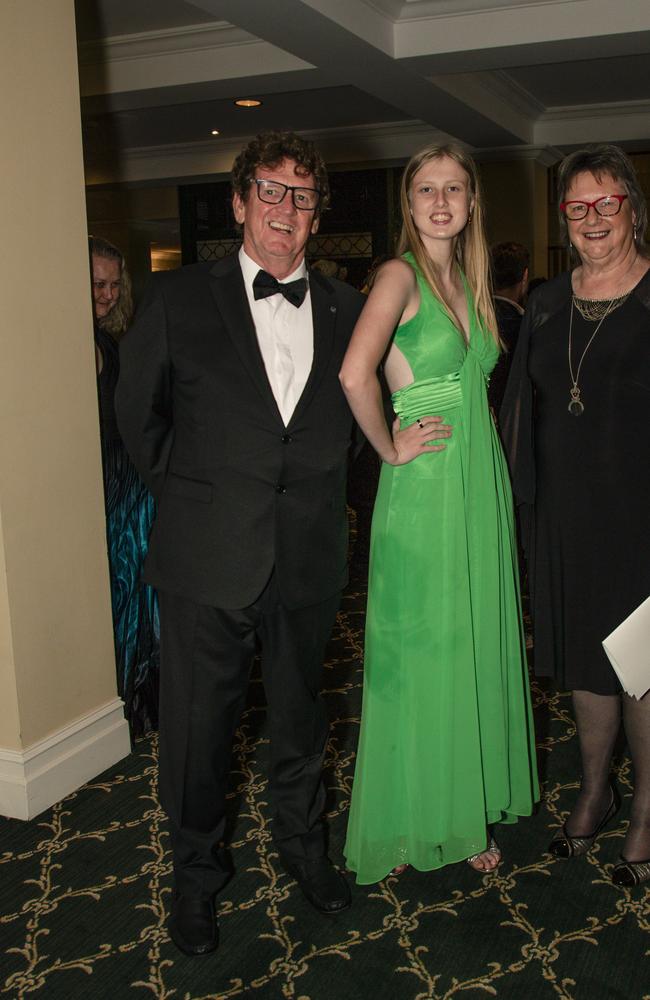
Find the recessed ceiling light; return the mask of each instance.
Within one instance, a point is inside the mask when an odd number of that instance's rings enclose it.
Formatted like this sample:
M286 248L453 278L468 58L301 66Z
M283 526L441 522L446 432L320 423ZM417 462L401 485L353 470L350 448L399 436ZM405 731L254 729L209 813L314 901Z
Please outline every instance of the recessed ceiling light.
M262 105L261 101L257 99L239 99L234 101L235 105L242 108L256 108Z
M214 128L211 132L212 136L216 136L220 134L219 130L215 129Z

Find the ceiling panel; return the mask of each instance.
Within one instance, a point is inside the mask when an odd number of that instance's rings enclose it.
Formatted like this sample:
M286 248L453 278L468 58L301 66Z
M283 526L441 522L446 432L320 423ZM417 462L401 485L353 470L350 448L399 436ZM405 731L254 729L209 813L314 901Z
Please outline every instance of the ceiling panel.
M644 54L616 58L585 60L512 68L507 71L518 85L524 88L546 107L555 107L579 104L601 104L615 102L625 102L650 99L650 58Z
M212 18L205 10L201 10L189 2L182 0L75 0L75 12L78 38L80 42L87 42L106 37L110 37L177 28L182 26L209 22Z
M227 164L239 139L270 127L309 132L342 162L406 158L427 138L449 135L487 157L507 151L553 163L568 146L608 140L639 150L650 147L650 1L622 0L608 11L602 0L300 0L92 0L76 0L86 155L101 182L165 177L167 156L170 177L201 175L213 154L212 128L220 131L213 144L220 163ZM260 96L265 105L251 114L233 108L235 97Z
M223 137L232 138L280 127L296 131L351 127L368 123L395 122L405 117L400 111L352 87L334 87L315 90L265 94L255 90L253 95L263 100L262 107L249 110L235 107L232 99L206 101L129 110L93 118L96 128L113 129L115 138L125 147L157 146L172 143L203 142L210 139L212 129L218 129ZM251 96L247 91L234 96Z

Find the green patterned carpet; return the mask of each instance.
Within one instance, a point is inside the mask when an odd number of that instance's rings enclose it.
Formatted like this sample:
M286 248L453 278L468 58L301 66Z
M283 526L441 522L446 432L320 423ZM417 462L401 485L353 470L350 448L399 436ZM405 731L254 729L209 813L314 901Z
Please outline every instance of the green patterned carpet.
M448 1000L453 997L496 997L511 1000L650 1000L650 887L629 891L613 887L608 876L621 848L630 802L630 764L623 756L617 771L624 809L590 855L570 862L554 861L544 849L575 795L578 758L569 699L534 688L544 800L537 815L498 832L505 860L495 876L480 876L463 863L432 873L409 872L371 887L353 887L353 908L330 919L314 912L278 863L270 835L266 779L267 742L261 683L253 680L250 703L237 734L231 796L231 845L236 874L219 899L221 946L217 954L197 959L183 958L170 943L164 926L171 885L169 841L156 790L156 736L141 739L130 757L31 823L0 820L0 939L3 951L0 996L54 1000L72 997L177 1000L283 1000ZM359 718L365 589L358 578L346 594L328 656L326 688L332 725L327 772L332 859L341 864ZM364 539L359 538L358 565L364 565Z

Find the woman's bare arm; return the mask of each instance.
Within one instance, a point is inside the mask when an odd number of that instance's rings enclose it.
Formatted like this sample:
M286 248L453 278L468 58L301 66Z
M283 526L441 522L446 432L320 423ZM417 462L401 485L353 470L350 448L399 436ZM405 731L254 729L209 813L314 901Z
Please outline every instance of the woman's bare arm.
M377 370L387 350L396 327L416 314L419 304L419 293L414 271L405 261L393 260L384 265L379 271L367 302L356 325L340 374L341 383L353 413L363 432L383 460L394 465L404 464L424 452L437 451L444 449L444 444L432 445L427 442L448 437L451 431L438 416L422 415L415 424L401 431L399 419L394 422L391 433L386 425Z

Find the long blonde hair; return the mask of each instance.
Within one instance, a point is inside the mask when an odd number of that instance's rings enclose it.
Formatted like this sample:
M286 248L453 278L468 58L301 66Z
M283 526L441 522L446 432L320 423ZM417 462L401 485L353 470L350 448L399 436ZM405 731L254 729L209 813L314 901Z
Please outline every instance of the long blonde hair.
M402 227L397 248L398 256L410 251L435 296L441 301L449 313L452 321L457 322L450 312L441 289L435 265L429 256L411 216L409 194L412 181L416 173L428 162L446 157L451 158L463 168L469 179L469 198L474 203L467 223L457 238L455 252L457 262L465 275L473 295L476 311L483 327L488 331L499 347L503 347L498 331L494 310L489 273L489 253L484 228L483 197L477 168L473 159L457 144L431 144L414 155L406 166L402 177L400 195L402 218Z

